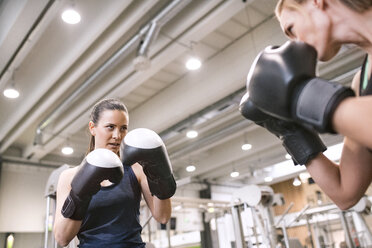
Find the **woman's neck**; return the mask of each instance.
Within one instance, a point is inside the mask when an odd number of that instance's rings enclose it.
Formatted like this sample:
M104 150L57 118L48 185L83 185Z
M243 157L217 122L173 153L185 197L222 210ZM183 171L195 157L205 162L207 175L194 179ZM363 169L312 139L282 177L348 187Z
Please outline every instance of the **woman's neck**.
M357 45L368 52L371 56L372 54L372 7L362 13L355 11L344 5L339 1L333 1L339 4L334 4L334 8L329 8L329 13L332 19L333 26L334 30L334 35L339 42L344 44L348 43L352 43Z

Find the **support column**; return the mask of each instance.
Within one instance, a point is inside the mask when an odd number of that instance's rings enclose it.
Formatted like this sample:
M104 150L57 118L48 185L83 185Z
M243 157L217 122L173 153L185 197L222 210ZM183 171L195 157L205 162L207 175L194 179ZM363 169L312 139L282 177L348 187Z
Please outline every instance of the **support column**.
M203 211L202 215L203 231L202 230L200 234L201 236L201 247L204 248L212 248L213 246L211 234L210 223L205 221L206 214ZM209 183L206 183L207 187L207 188L200 191L199 190L199 194L200 198L205 199L211 199L211 187Z

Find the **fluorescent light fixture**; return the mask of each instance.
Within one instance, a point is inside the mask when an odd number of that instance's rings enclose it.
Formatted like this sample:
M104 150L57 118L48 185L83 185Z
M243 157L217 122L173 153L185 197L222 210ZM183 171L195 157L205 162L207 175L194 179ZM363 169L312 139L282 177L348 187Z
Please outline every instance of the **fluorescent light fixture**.
M251 149L252 147L252 145L247 143L245 145L244 143L241 147L242 150L246 151Z
M194 130L189 130L188 132L187 130L186 136L189 138L196 138L198 136L198 132Z
M186 68L189 70L196 70L200 68L202 64L200 60L197 58L193 57L189 59L188 59L186 63Z
M3 91L4 96L8 98L14 99L19 97L19 93L15 88L11 87L8 88Z
M186 171L188 172L192 172L195 171L196 167L194 165L190 165L186 167Z
M62 13L61 17L63 21L69 24L76 24L80 22L81 18L80 14L75 10L73 9L67 9Z
M230 176L234 178L239 176L240 173L238 171L234 171L232 172L231 172Z
M70 155L74 152L73 148L69 146L66 146L62 148L61 152L66 155Z

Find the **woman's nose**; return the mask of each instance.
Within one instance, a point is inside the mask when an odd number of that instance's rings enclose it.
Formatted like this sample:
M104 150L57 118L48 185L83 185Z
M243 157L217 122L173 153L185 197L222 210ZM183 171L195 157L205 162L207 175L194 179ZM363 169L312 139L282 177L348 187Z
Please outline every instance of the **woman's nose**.
M119 130L120 129L115 129L112 136L114 137L112 138L119 139L120 139L121 134Z

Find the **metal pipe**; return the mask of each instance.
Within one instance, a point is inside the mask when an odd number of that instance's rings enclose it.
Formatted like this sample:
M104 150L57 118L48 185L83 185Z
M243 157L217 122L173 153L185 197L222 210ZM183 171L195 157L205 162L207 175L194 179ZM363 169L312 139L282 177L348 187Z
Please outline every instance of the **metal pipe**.
M36 132L36 136L40 135L45 128L51 123L62 113L82 94L92 85L107 73L108 73L110 68L118 63L137 47L143 37L149 30L152 24L153 23L157 23L156 28L160 29L163 26L173 17L184 7L192 0L175 0L168 5L135 35L125 44L109 58L92 74L85 80L83 84L70 95L50 114L37 126ZM42 145L48 142L42 142L41 146Z
M275 226L279 226L279 223L283 220L285 216L288 212L293 206L294 204L292 201L287 208L285 210L279 219L276 223Z
M233 224L235 236L236 243L236 247L239 248L245 248L247 247L245 243L244 235L243 231L241 218L240 211L240 207L238 204L237 206L233 206L231 209L231 211L233 219Z
M300 212L287 226L288 227L289 227L294 223L298 221L303 215L308 208L309 208L309 204L307 204Z

